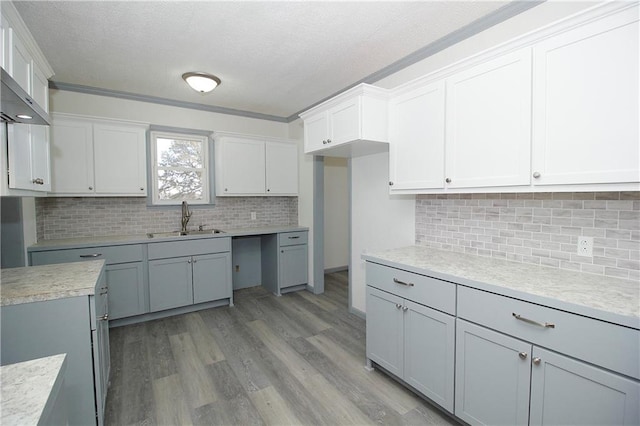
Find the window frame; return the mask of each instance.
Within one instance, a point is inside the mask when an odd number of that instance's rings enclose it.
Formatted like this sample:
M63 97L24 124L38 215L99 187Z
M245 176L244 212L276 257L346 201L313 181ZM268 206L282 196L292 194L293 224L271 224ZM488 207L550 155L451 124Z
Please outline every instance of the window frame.
M209 135L197 132L151 129L149 133L149 156L150 162L149 167L150 177L149 188L151 188L151 193L149 197L149 202L151 206L177 206L186 201L191 205L210 205L214 204L215 195L213 192L213 168L211 139ZM203 156L202 161L203 167L199 169L184 168L187 170L202 171L202 180L203 196L202 200L185 200L181 197L171 200L164 200L160 199L158 189L158 173L163 167L159 167L157 155L157 142L158 138L163 139L188 140L201 142Z

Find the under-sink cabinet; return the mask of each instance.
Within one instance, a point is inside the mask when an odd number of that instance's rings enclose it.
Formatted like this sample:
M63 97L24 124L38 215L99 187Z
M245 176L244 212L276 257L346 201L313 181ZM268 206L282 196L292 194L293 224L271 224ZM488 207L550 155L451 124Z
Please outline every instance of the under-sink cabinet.
M455 285L451 283L368 262L366 267L367 285L366 303L367 307L366 350L369 368L373 362L404 381L425 396L452 413L454 408L454 387Z
M149 293L150 311L154 312L223 299L228 299L232 303L231 258L231 238L214 238L184 241L152 243L148 245L149 267Z
M30 251L30 262L32 266L49 264L73 262L88 260L105 260L105 275L108 288L109 318L113 320L148 313L146 290L145 271L145 246L141 244L133 244L131 245L101 246L82 248L74 248L44 251Z

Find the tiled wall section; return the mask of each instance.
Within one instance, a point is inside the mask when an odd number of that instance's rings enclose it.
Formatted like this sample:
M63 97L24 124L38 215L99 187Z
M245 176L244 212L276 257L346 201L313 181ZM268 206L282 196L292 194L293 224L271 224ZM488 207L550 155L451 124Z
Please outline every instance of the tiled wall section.
M608 192L604 193L543 193L420 195L416 196L416 244L458 252L463 252L506 259L514 261L622 278L640 279L640 192ZM594 236L593 257L577 256L577 241L579 236Z
M142 234L150 232L164 232L180 230L181 211L179 206L172 209L147 207L145 198L41 198L36 200L37 240L111 235ZM218 197L215 206L205 208L191 207L192 216L189 222L189 229L196 229L198 225L204 225L208 228L222 228L255 227L275 225L298 225L298 208L297 197ZM256 212L256 220L251 220L251 212Z

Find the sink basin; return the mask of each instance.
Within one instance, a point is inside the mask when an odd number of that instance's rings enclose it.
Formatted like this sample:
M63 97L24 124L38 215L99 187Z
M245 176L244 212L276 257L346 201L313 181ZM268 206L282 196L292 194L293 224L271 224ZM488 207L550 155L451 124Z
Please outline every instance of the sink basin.
M184 232L178 231L167 232L151 233L147 233L147 238L156 238L177 237L199 235L204 235L224 233L224 231L217 229L211 229L209 230L196 230Z

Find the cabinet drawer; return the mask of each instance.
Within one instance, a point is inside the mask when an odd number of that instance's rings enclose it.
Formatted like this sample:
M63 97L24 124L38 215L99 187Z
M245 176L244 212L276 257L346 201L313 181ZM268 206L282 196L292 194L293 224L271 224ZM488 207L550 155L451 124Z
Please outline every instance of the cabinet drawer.
M98 247L56 250L35 252L30 252L32 265L39 265L76 262L84 260L105 260L107 264L127 263L130 262L141 261L143 257L142 245L135 245L107 246Z
M531 303L458 285L458 317L462 318L550 349L557 351L638 379L640 375L640 365L638 361L640 354L640 331L633 329ZM554 325L545 327L545 323ZM520 320L513 315L520 315Z
M293 232L279 233L278 236L279 244L282 248L282 246L296 245L303 244L307 244L308 241L307 236L307 231L297 231Z
M185 256L214 253L231 251L230 237L224 238L213 238L165 242L159 243L152 243L148 244L148 260Z
M433 308L450 314L455 315L456 292L456 285L452 283L413 273L381 265L375 263L367 262L366 267L366 281L367 285L380 289L407 299Z

